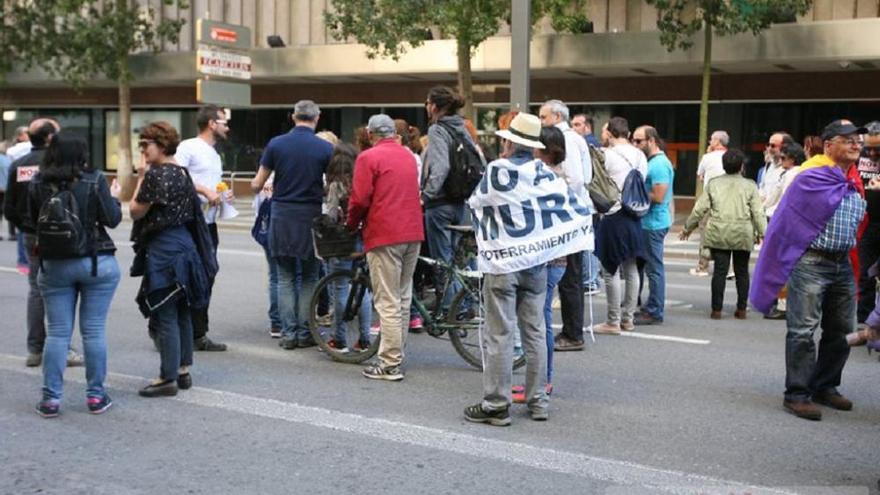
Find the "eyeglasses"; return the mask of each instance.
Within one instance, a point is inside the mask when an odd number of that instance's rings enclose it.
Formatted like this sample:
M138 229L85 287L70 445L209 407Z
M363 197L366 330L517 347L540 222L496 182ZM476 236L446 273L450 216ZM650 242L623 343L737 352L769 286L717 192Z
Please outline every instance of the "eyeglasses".
M846 145L855 146L861 146L861 140L857 137L849 137L847 138L839 136L831 140L831 141Z
M145 150L149 145L150 144L155 144L155 140L141 140L138 142L138 146L140 150Z
M773 143L768 143L767 146L767 148L774 149L780 147L777 144Z

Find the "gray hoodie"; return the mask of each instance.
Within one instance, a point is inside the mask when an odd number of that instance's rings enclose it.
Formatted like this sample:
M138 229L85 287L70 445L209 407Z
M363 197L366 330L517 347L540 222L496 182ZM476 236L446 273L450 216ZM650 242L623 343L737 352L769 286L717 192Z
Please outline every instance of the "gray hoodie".
M452 137L443 126L435 123L428 129L428 143L425 153L422 187L425 205L426 209L446 203L445 194L443 190L443 185L449 172L449 147L452 142ZM476 146L465 127L463 118L459 115L441 116L440 121L448 124L467 141Z

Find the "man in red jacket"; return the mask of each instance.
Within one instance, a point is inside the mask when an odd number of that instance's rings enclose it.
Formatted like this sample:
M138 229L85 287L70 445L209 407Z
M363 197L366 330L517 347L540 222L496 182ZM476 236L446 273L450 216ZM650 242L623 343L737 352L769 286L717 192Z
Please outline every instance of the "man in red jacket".
M352 189L349 201L347 226L350 230L363 229L363 239L371 276L374 304L379 315L382 332L377 364L368 365L362 373L366 378L395 381L404 379L402 369L404 341L407 331L412 293L412 281L421 243L424 239L423 216L419 198L417 170L414 155L395 140L395 126L393 120L383 113L371 116L366 127L373 147L358 155L355 165Z

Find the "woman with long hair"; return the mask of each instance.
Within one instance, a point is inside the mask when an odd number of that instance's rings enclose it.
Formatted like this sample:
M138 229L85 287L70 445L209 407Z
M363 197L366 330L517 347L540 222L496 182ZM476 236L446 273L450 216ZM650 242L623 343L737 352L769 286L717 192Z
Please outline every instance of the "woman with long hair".
M142 127L138 144L142 154L142 161L138 168L138 181L130 208L130 214L134 222L132 233L136 256L131 275L142 275L143 279L138 296L138 302L143 314L150 318L150 325L156 332L161 361L159 377L140 390L139 394L144 397L172 396L192 386L190 367L193 363L193 329L191 321L191 308L202 308L207 304L210 288L210 280L216 272L216 261L212 249L205 250L207 232L193 183L186 169L176 164L173 157L180 139L176 129L167 122L154 122Z
M105 332L107 314L120 277L120 272L115 256L115 246L105 227L115 228L122 219L116 186L112 194L104 174L89 167L86 140L73 133L62 130L52 138L40 167L29 188L29 216L38 233L36 249L40 254L42 267L38 281L45 305L48 324L43 360L43 397L36 407L37 413L44 417L58 416L63 393L63 377L78 302L80 328L85 356L87 406L90 413L101 414L111 407L112 401L104 387L107 368L107 350Z

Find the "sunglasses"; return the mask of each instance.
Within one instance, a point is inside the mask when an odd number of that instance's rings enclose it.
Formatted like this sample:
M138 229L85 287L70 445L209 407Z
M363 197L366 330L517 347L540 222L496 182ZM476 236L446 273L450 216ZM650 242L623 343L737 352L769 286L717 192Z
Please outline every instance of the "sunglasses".
M647 139L633 138L632 141L632 143L638 145L644 142L645 142L649 141Z

